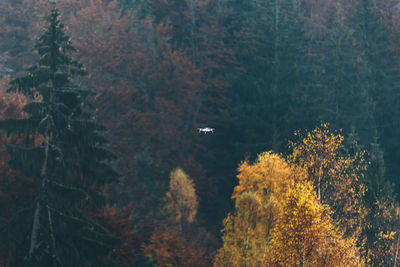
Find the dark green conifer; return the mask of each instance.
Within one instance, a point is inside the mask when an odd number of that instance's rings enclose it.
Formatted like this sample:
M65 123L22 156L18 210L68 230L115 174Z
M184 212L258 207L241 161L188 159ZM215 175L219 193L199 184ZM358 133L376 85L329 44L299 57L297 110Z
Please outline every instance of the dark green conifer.
M396 163L400 160L400 144L398 138L400 131L400 124L398 118L400 115L400 104L398 96L400 92L400 70L398 66L399 58L394 48L390 25L385 24L383 16L377 5L377 1L373 0L358 0L349 19L355 30L355 36L360 44L360 51L367 67L363 69L365 80L362 86L366 89L374 105L374 116L375 122L382 148L385 152L385 157L387 169L387 177L393 181L398 178L393 176L394 173L399 173L399 164Z
M362 51L361 45L357 38L353 25L348 22L345 17L344 11L339 9L332 18L332 24L322 29L319 33L319 38L315 40L313 47L318 67L315 73L314 84L318 85L318 92L309 92L306 99L310 101L307 106L312 106L319 121L329 121L334 128L341 129L347 132L356 130L359 135L360 142L365 144L371 142L375 131L374 110L375 106L369 91L368 92L367 71L368 63Z
M269 149L279 150L283 148L285 141L292 133L292 129L304 127L307 122L308 116L299 112L299 98L310 84L310 57L307 49L309 40L306 34L305 22L301 15L298 1L282 0L274 1L228 1L236 12L232 15L241 14L240 21L232 17L229 21L230 31L234 32L237 37L235 41L237 49L236 56L242 68L242 72L232 77L231 100L231 111L238 121L237 137L233 141L237 149L243 154L249 152L253 155Z
M10 166L27 176L33 177L36 182L36 199L31 207L24 207L11 218L7 227L17 227L26 237L18 248L20 257L12 265L19 266L101 266L100 258L109 255L118 240L105 229L87 217L83 211L105 204L106 198L98 192L99 188L118 180L118 175L109 164L115 157L106 147L107 141L101 133L107 129L95 122L86 98L94 92L83 89L74 82L73 77L85 76L86 72L82 64L71 58L69 54L75 50L64 30L64 26L60 21L60 13L53 2L50 13L45 19L47 25L42 36L38 39L35 48L40 57L38 63L27 70L27 75L11 81L9 92L20 92L32 100L23 108L27 116L22 119L9 119L0 121L0 128L10 133L26 136L27 141L24 147L9 145L6 148L11 157ZM34 138L43 138L39 146L33 146Z
M365 228L366 244L365 248L367 257L368 257L372 266L387 266L392 264L393 256L389 252L395 241L390 237L390 233L396 233L398 226L398 219L396 215L396 209L398 208L398 204L395 200L393 189L393 185L385 177L385 165L383 152L378 143L377 136L374 142L370 144L370 150L368 154L369 164L366 174L366 205L368 213L367 218L368 223Z

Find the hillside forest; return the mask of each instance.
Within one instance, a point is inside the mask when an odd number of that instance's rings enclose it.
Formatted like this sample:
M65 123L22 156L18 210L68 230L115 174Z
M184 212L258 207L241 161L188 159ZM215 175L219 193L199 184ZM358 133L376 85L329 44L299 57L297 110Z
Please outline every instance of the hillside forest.
M0 267L102 266L111 267L183 266L187 267L224 266L400 266L400 0L57 0L0 0Z

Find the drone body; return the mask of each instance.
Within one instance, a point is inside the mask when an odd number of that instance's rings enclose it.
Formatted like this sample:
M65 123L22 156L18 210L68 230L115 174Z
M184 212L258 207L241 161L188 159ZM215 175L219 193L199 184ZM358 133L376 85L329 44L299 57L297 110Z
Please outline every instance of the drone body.
M198 128L199 133L202 132L206 133L205 134L209 132L213 133L214 132L214 128L205 127L203 128Z

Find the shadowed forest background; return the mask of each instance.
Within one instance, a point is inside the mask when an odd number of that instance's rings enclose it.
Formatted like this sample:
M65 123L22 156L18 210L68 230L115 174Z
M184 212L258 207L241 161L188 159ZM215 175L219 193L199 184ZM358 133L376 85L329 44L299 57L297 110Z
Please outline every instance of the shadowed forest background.
M0 0L0 266L390 266L399 264L400 214L400 0L245 0L58 0L56 5L63 25L53 28L70 37L74 51L66 39L55 40L65 64L77 69L64 73L56 66L52 75L79 89L73 107L80 112L69 117L87 130L87 161L65 156L74 154L72 147L86 148L78 133L69 144L62 131L27 128L18 122L35 118L39 105L53 105L38 82L26 83L32 75L39 75L46 64L47 38L40 39L55 21L42 19L56 10L47 0ZM66 213L58 213L47 206L48 218L36 221L48 226L49 232L39 233L35 218L42 200L38 181L48 181L42 167L36 174L25 170L25 162L36 163L12 145L18 145L30 151L51 146L49 140L60 142L57 150L72 167L101 163L109 177L119 176L117 184L105 178L93 183L84 181L65 167L54 170L70 188L71 198L79 199L76 210L69 210L68 198L58 203ZM51 211L55 218L72 216L53 234ZM67 235L76 228L76 236L88 236L82 244ZM86 203L77 194L79 186L87 186ZM199 133L198 127L215 127L214 133ZM48 155L44 152L37 157L41 163ZM84 250L90 242L101 245ZM53 183L52 188L65 189L62 185ZM59 92L61 99L72 92ZM97 203L95 195L106 198ZM72 247L82 245L82 253ZM54 163L61 160L54 153ZM44 116L39 125L50 117Z

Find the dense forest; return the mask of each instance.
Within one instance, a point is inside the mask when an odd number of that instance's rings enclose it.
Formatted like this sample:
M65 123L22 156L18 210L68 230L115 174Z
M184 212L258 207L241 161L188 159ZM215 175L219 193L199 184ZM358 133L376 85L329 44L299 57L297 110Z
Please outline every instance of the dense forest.
M400 0L77 0L0 0L0 267L85 266L354 266L400 266L400 39Z

